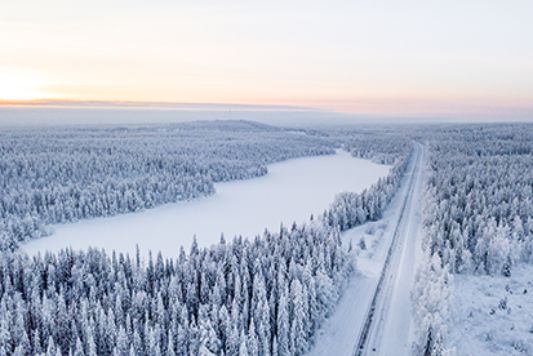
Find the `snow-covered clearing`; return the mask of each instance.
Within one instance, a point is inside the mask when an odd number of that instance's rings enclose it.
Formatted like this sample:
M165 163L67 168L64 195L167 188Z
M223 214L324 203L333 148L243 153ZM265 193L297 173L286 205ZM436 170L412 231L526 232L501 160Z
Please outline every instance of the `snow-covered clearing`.
M48 237L28 242L22 246L22 250L32 254L47 251L55 251L70 246L76 249L84 249L91 246L132 253L137 243L141 250L162 251L166 256L176 254L180 246L189 247L195 234L200 245L210 245L219 241L222 232L228 239L238 234L245 236L253 236L261 233L266 228L277 231L281 223L288 225L295 221L304 222L313 214L320 214L328 207L337 193L344 191L360 192L388 173L390 166L376 164L367 160L353 158L347 152L339 151L336 155L300 158L274 164L268 166L269 173L265 176L248 180L234 181L215 184L216 192L213 196L192 201L169 204L142 212L82 221L74 223L53 225L54 233Z
M390 290L382 297L377 307L368 346L377 350L370 354L389 355L404 355L410 353L414 327L411 318L411 308L409 295L414 279L417 263L420 259L421 254L419 228L421 193L423 179L424 155L423 149L419 148L421 157L418 166L413 163L399 191L382 219L376 222L371 222L347 231L343 235L343 242L352 242L357 254L357 271L351 279L334 313L324 324L309 355L351 355L354 351L362 330L363 325L377 285L389 247L398 224L400 236L392 259L390 271L388 275ZM401 217L401 211L406 199L404 218Z
M455 275L453 286L451 316L449 331L449 344L455 347L457 355L473 356L478 355L533 355L533 266L527 265L513 267L511 277L478 275Z

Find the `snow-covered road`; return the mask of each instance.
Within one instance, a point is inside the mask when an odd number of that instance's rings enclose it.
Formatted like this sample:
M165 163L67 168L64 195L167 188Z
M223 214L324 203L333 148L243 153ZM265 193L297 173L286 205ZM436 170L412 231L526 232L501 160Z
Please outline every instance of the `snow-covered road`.
M424 147L416 142L413 158L404 183L382 220L365 224L345 232L343 238L347 243L350 239L356 246L363 237L368 248L359 252L357 260L357 271L350 281L333 315L325 322L309 355L410 355L413 330L411 317L410 292L414 279L418 258L421 253L419 228L420 222L420 207L425 159Z
M418 250L421 249L419 229L420 219L421 193L423 181L424 151L420 144L416 144L415 150L415 166L410 178L408 194L400 213L400 217L393 236L393 240L387 256L372 304L365 321L368 330L366 336L362 330L357 347L354 351L354 355L407 355L411 353L411 332L413 328L411 314L410 292L413 285L417 264Z

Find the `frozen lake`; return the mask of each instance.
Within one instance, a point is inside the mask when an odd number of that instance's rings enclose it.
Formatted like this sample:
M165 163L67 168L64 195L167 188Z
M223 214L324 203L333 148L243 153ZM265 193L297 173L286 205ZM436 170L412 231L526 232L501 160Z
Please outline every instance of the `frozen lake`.
M21 246L22 250L32 254L47 251L56 251L69 246L75 249L85 249L91 246L131 253L135 251L136 243L143 250L162 251L165 256L176 254L182 244L188 249L195 234L200 245L210 245L219 241L222 232L228 240L238 234L248 237L263 233L265 228L277 230L281 223L288 225L295 221L299 223L308 220L311 214L320 214L329 206L337 193L345 191L359 192L376 182L378 178L386 175L390 167L365 160L353 158L347 152L339 152L335 155L301 158L268 165L269 173L265 176L248 180L217 183L215 195L191 201L169 204L140 212L81 221L74 223L54 225L52 236L31 241Z

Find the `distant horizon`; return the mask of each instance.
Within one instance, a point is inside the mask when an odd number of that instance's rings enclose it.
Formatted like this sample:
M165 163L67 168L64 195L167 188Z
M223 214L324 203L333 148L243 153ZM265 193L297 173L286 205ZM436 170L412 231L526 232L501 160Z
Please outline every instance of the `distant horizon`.
M30 105L4 105L0 102L0 127L36 126L107 125L138 125L167 124L197 121L241 120L288 127L346 126L359 125L387 124L391 125L477 123L516 123L533 122L533 115L519 115L511 117L496 113L492 116L455 115L441 116L398 114L362 114L337 112L314 108L284 105L222 104L224 103L188 103L92 102L56 101L52 102L34 102Z
M337 110L326 105L311 106L313 103L295 103L285 103L211 102L187 102L153 101L113 100L90 100L56 99L8 100L0 98L0 125L2 122L1 109L69 109L74 110L78 109L97 110L104 109L129 110L158 110L181 111L215 111L219 112L234 111L256 111L307 112L340 115L348 117L365 117L380 118L386 120L396 120L408 117L415 120L460 120L487 121L491 122L498 121L528 121L533 119L533 105L515 106L502 107L498 105L478 103L457 108L442 103L430 101L426 103L427 109L423 110L411 107L413 103L408 101L404 102L404 110L384 110L378 104L358 110ZM440 110L435 110L436 106Z
M70 106L96 107L148 107L189 105L194 107L219 106L328 112L341 115L491 120L525 120L533 116L533 23L530 18L533 8L532 1L518 0L509 3L487 0L435 2L419 1L386 5L337 0L327 6L316 0L272 1L261 3L238 0L229 3L184 1L174 2L165 0L156 4L122 0L112 1L96 0L79 4L65 0L4 2L0 6L0 29L2 36L0 63L0 107Z

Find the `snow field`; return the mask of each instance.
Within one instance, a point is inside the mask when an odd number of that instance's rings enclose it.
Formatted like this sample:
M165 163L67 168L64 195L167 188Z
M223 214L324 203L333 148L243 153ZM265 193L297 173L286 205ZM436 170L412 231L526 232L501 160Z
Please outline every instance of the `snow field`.
M533 265L523 265L514 267L511 277L479 275L455 275L454 279L451 306L451 318L449 332L449 344L454 347L457 355L471 356L480 355L533 355Z
M376 164L370 161L351 157L347 152L339 151L336 155L300 158L273 164L268 166L269 172L266 176L252 179L219 183L215 184L216 193L212 196L191 201L169 204L140 212L52 226L54 233L48 237L31 241L22 246L22 250L31 254L47 251L56 251L69 246L75 249L85 249L91 246L124 252L134 253L136 244L143 251L161 251L165 256L177 254L180 246L190 247L195 235L200 245L207 246L218 242L222 233L227 239L239 234L246 237L261 234L265 228L276 231L281 223L288 225L307 221L311 214L321 214L332 202L336 194L345 191L360 192L388 173L390 166Z

